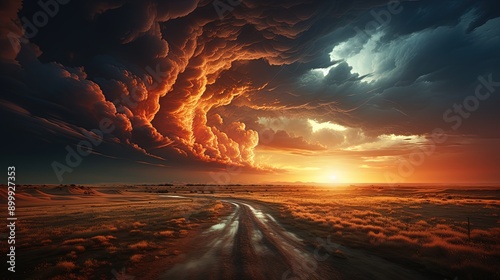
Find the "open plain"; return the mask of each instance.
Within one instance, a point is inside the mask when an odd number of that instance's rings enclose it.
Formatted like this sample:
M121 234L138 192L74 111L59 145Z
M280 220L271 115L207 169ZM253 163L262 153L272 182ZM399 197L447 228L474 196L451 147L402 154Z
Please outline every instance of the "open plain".
M326 187L322 186L229 185L225 186L183 185L83 186L76 185L43 186L18 186L16 197L18 207L17 238L17 272L26 279L500 279L500 220L498 216L500 205L500 190L496 187L404 186L395 187L371 185Z

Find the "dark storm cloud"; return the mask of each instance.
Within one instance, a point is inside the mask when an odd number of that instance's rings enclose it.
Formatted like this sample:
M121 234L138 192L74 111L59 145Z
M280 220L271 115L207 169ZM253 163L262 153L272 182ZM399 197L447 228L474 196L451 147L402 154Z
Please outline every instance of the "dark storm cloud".
M381 25L377 31L360 32L368 21L376 22L375 14L387 13L383 6L375 7L361 15L348 29L340 28L335 30L330 34L339 34L322 47L331 49L346 41L348 47L340 53L347 58L364 50L368 45L371 34L383 36L374 44L373 50L368 52L363 64L374 64L373 72L364 75L373 79L370 83L346 62L331 62L336 64L324 78L320 73L291 73L291 78L286 82L280 81L281 85L269 89L273 94L262 92L256 94L252 99L263 105L269 103L268 95L286 101L276 106L285 105L294 114L311 112L310 116L323 121L334 121L348 126L361 127L369 134L376 135L387 133L406 134L420 134L428 132L438 126L451 126L443 121L443 113L455 103L461 104L466 96L474 95L476 86L479 85L478 76L488 77L491 73L493 82L500 80L498 69L500 61L496 51L500 44L500 23L496 13L489 11L493 8L491 3L444 1L437 3L429 1L401 2L402 12L391 17L387 24ZM462 133L497 136L499 131L490 129L493 124L495 110L491 103L498 100L498 96L493 95L489 101L480 104L481 108L461 129Z
M378 29L382 34L372 51L373 73L357 73L357 69L346 60L330 61L329 53L344 42L349 46L341 53L348 57L363 51L371 36L358 31L374 18L372 11L379 12L386 9L386 1L297 1L243 1L221 18L211 1L75 1L59 6L59 11L27 39L21 37L22 48L11 46L12 38L23 33L15 23L23 18L30 20L42 8L34 1L3 1L2 6L2 25L0 29L2 88L2 115L12 120L9 126L31 141L10 140L17 152L22 152L27 142L57 149L56 143L74 142L82 138L81 131L97 128L102 119L109 119L115 126L113 132L105 136L105 145L96 148L96 153L118 158L131 157L139 161L163 161L184 164L238 165L261 170L268 168L254 162L254 150L264 128L256 122L259 117L301 117L338 123L365 131L367 135L424 133L438 125L443 111L473 92L479 75L493 74L493 80L499 80L498 67L499 25L497 7L489 1L412 1L399 3L403 10ZM273 130L275 142L265 144L271 147L318 150L325 147L284 130ZM483 135L496 135L494 131L476 123L491 123L492 102L487 102L464 129L468 132ZM332 67L326 77L310 69Z
M18 1L3 1L0 5L0 51L1 56L0 56L3 61L7 61L11 63L15 63L15 58L17 54L16 49L12 47L12 42L10 38L22 35L22 29L17 25L11 22L16 19L18 11L20 10L22 5L22 1L20 0ZM9 38L9 34L14 35Z

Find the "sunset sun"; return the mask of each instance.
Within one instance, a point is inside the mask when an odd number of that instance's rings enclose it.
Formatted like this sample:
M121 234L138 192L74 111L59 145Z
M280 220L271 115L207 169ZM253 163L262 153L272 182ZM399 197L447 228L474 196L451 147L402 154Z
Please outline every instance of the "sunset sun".
M338 182L339 179L337 175L335 174L330 174L329 176L329 180L332 182Z

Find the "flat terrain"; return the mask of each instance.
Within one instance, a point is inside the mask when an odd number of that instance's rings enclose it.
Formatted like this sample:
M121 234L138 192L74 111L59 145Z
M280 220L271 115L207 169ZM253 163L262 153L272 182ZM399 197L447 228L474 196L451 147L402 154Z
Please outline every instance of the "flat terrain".
M500 207L500 189L495 187L413 186L392 187L382 186L319 187L301 186L66 186L18 186L16 193L17 216L16 231L16 278L33 279L500 279L500 220L498 216ZM2 188L0 195L5 202L5 188ZM467 217L470 222L470 240L468 230Z

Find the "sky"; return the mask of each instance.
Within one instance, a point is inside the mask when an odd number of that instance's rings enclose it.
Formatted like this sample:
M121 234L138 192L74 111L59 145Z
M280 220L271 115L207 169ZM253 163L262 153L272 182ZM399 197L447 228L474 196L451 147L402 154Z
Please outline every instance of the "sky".
M78 1L62 0L30 1L8 0L0 3L0 112L2 119L2 167L15 166L19 183L158 183L162 182L219 184L287 182L350 183L500 183L500 116L498 112L500 85L500 5L497 1L377 1L220 0L148 1Z

